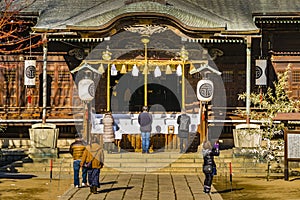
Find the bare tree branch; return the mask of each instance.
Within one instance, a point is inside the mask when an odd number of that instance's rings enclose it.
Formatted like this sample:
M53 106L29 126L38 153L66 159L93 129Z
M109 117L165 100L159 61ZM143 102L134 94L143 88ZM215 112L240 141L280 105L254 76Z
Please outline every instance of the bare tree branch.
M21 1L13 0L3 0L0 5L0 15L1 13L0 22L0 53L7 54L16 53L39 47L42 43L41 35L36 34L31 36L31 28L36 22L32 18L23 19L21 15L22 11L24 11L29 5L33 4L36 0L25 0Z

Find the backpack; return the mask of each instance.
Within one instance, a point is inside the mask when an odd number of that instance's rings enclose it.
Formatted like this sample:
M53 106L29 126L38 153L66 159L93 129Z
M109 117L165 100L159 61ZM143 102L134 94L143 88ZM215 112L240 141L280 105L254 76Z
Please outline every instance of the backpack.
M180 119L179 128L180 131L184 131L188 132L189 131L190 117L186 115L181 115Z

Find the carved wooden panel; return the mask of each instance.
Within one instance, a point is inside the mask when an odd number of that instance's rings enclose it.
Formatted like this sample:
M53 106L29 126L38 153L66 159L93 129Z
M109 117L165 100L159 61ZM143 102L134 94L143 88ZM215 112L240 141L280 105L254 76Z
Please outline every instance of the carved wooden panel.
M0 62L0 117L3 119L13 119L40 118L42 106L42 75L43 61L42 56L37 56L36 75L36 85L33 87L26 87L24 84L24 61L12 56L3 56ZM72 108L77 107L82 107L81 102L76 94L76 88L71 74L62 56L48 56L47 67L47 84L49 99L48 97L47 110L48 117L57 116L64 118L69 118L72 114Z

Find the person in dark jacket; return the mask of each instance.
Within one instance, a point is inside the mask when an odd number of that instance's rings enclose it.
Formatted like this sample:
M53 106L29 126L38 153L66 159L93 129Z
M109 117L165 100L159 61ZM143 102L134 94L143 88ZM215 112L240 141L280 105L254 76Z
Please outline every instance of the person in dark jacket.
M213 176L216 175L216 165L214 160L214 156L219 156L219 145L217 141L214 146L213 148L210 142L211 141L206 141L203 143L203 147L202 152L204 161L203 164L203 172L205 175L204 185L204 189L203 192L206 193L210 193Z
M189 143L188 145L189 128L191 121L190 116L187 115L185 109L182 109L181 115L179 115L177 119L178 129L178 136L180 139L180 153L183 153L187 151L188 149Z
M152 116L149 112L148 114L148 108L147 106L143 106L142 112L139 114L138 118L138 122L140 126L141 135L142 139L142 153L149 153L150 139L150 134L152 130Z
M86 145L79 133L75 134L75 142L73 142L70 146L69 151L73 158L73 165L74 181L74 185L75 187L79 187L79 180L80 164L82 157L84 151L86 147ZM82 185L83 187L87 186L87 170L84 166L84 168L82 168Z

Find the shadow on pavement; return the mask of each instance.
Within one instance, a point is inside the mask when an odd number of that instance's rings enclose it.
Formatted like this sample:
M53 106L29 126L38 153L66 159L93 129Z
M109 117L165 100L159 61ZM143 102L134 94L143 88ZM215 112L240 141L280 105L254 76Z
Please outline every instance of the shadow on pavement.
M100 185L113 184L119 183L116 181L111 181L109 182L101 182L101 184Z
M288 180L292 182L293 181L297 181L298 180L299 182L300 178L300 177L296 178L295 178Z
M219 194L224 193L229 193L230 192L243 190L245 188L233 188L231 189L227 189L215 192L216 193L221 193Z
M30 179L34 177L38 177L37 176L29 174L25 174L11 173L0 172L0 179Z
M107 193L113 191L119 190L123 190L132 189L133 187L134 186L130 186L128 187L118 187L114 188L104 189L97 192L100 193Z

